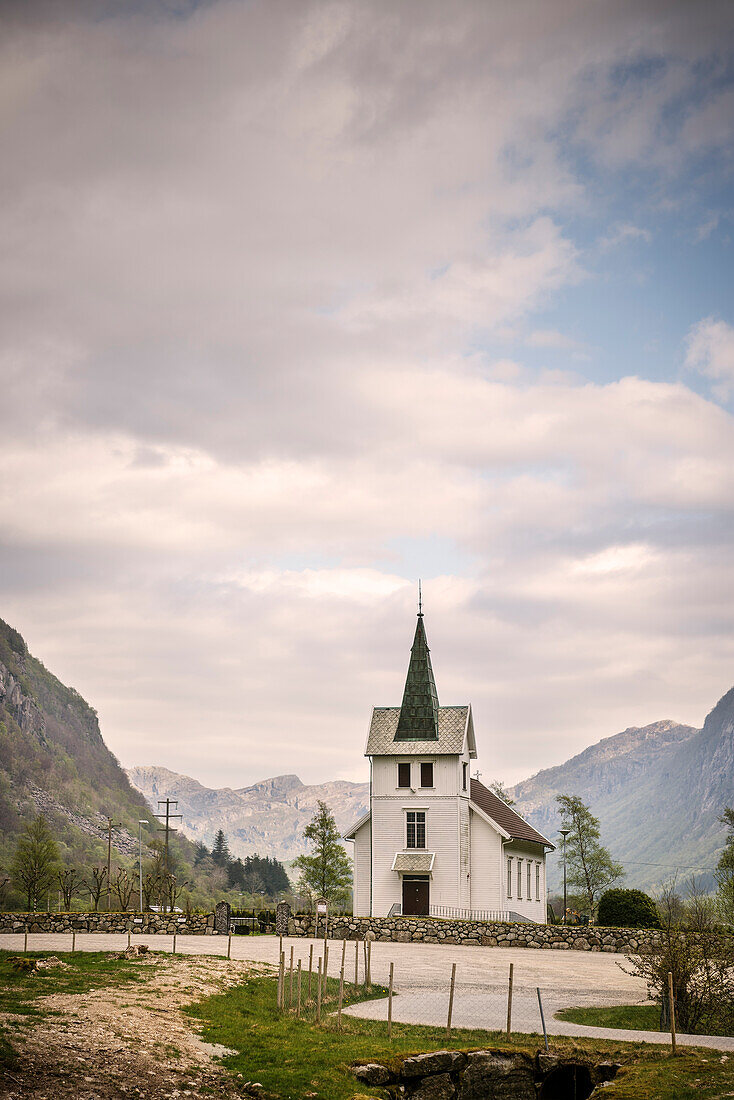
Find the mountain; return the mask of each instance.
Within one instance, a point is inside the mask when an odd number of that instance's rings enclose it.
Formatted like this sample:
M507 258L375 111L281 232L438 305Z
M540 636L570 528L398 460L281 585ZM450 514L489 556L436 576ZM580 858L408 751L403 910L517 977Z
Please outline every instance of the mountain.
M542 771L515 786L512 792L519 811L551 839L557 839L560 822L555 803L556 794L576 794L588 803L601 823L602 841L626 868L625 885L651 888L677 875L679 882L695 874L708 886L724 840L724 830L717 820L726 805L734 804L734 688L723 697L707 717L702 730L668 721L626 731L601 741L560 766ZM557 884L560 877L557 852L548 876Z
M7 868L17 837L26 822L42 811L49 820L66 861L80 863L106 862L108 814L123 825L113 831L113 849L126 862L138 853L137 821L150 815L144 798L131 786L122 768L103 741L96 713L74 689L65 686L29 653L23 637L0 619L0 864ZM146 831L150 839L155 835L152 827Z
M132 767L127 774L134 787L155 807L159 798L171 797L178 800L178 811L183 815L182 830L185 835L210 847L218 829L224 829L232 856L244 856L255 853L287 861L307 851L302 831L314 815L319 800L324 801L332 811L339 829L343 832L369 808L369 785L337 780L317 785L304 785L296 775L283 775L261 781L249 787L210 789L187 776L178 774L161 767Z

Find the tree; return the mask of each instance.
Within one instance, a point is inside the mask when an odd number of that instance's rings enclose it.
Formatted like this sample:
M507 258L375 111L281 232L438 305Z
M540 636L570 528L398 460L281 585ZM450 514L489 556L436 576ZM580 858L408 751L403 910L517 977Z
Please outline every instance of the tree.
M225 834L222 829L219 829L216 835L214 845L211 853L211 857L215 864L226 869L231 860L231 856L229 850Z
M65 911L70 911L73 897L77 894L84 884L83 879L73 867L57 871L57 877L62 896Z
M716 903L720 919L727 924L734 924L734 808L726 806L718 821L729 829L726 839L725 846L718 861L715 877L717 888Z
M514 806L516 803L505 787L502 780L495 780L489 783L489 790L509 806Z
M300 871L299 888L305 892L329 899L339 900L345 896L352 882L351 864L341 843L340 835L333 816L328 807L323 801L319 800L317 812L304 830L304 838L311 842L313 854L300 856L292 864Z
M101 867L92 867L91 871L92 877L92 881L88 883L95 913L99 910L99 905L102 894L105 890L107 877L107 869L105 865Z
M27 911L34 910L40 897L48 891L55 880L58 868L59 856L58 847L43 815L40 815L27 825L19 839L11 866L11 876L16 887L27 896Z
M566 841L567 882L580 893L591 915L594 915L599 897L609 887L625 874L621 864L612 860L610 853L600 843L600 828L598 820L579 797L559 794L556 798L563 820L563 827L570 831Z
M120 907L120 911L127 911L136 884L133 878L129 875L127 870L122 869L118 869L115 879L112 882L112 889L116 896Z
M637 889L623 889L618 888L605 891L598 904L597 924L608 927L641 928L660 928L660 920L655 902L650 896Z

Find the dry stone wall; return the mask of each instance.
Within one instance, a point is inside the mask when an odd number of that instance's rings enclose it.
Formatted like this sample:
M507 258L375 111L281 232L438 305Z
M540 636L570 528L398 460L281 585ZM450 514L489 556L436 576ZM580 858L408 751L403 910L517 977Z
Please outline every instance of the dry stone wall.
M456 945L611 952L642 952L658 939L659 933L652 930L503 923L416 917L362 918L335 916L329 920L328 938L341 939L363 939L367 936L382 942L417 942ZM314 919L307 915L297 915L289 919L288 934L294 936L314 936ZM319 931L323 935L323 921Z
M489 1096L506 1100L534 1100L547 1098L575 1098L581 1100L602 1094L603 1087L616 1076L621 1065L608 1061L598 1062L581 1054L572 1058L562 1058L539 1051L536 1055L499 1049L468 1051L444 1050L409 1056L400 1063L387 1064L376 1062L353 1065L350 1070L359 1082L370 1087L379 1086L391 1097L409 1097L413 1100L483 1100Z
M0 913L0 933L45 933L50 934L75 932L79 933L92 932L146 934L166 933L184 935L215 935L213 914L185 916L147 913L141 916L135 912L105 913L73 913Z

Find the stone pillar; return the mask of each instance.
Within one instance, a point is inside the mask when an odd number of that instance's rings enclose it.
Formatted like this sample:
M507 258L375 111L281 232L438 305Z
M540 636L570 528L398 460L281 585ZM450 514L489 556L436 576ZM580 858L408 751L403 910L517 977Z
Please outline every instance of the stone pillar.
M276 908L276 935L288 936L288 929L291 912L290 905L286 902L279 902Z
M221 934L228 934L230 927L231 907L229 903L225 901L221 901L215 906L214 923L214 930Z

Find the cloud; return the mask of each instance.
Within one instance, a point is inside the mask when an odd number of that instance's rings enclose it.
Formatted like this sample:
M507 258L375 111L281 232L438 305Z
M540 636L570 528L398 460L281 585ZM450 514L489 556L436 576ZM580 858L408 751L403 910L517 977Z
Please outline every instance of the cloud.
M621 223L613 227L608 234L599 241L599 247L604 251L614 248L631 241L642 241L649 244L652 240L652 235L649 230L644 229L629 223Z
M310 779L364 776L361 748L370 705L400 700L420 574L442 700L475 703L482 750L509 782L629 723L671 715L697 723L732 674L729 561L734 460L731 416L679 382L634 377L625 359L597 378L539 371L523 360L523 345L552 351L555 368L585 349L566 333L593 323L594 307L570 296L593 283L585 240L649 241L635 193L624 188L609 202L604 189L643 164L656 202L676 201L675 180L688 192L691 158L724 155L726 111L710 68L728 33L728 5L707 4L692 22L689 3L618 4L603 11L580 0L508 4L412 2L205 3L131 6L90 3L14 5L0 48L2 112L0 319L0 610L52 669L99 707L107 740L126 763L161 762L210 782L250 782L287 767ZM690 364L727 386L726 325L708 320L691 334ZM426 577L425 556L440 543L440 552Z
M702 320L689 331L687 342L686 367L714 380L713 393L722 400L726 400L734 390L734 328L723 321L710 317Z

